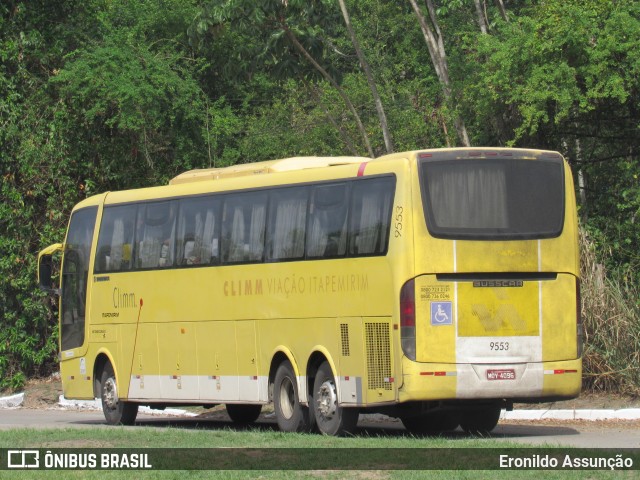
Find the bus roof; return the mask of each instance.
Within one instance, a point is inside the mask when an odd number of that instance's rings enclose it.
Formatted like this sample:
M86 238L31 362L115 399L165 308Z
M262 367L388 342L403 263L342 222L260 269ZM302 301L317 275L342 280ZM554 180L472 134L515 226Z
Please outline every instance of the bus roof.
M196 169L185 172L177 176L170 180L169 185L173 185L219 179L263 174L335 166L366 162L372 159L365 157L344 157L293 157L284 159L234 165L221 168Z
M219 168L197 169L191 170L178 175L169 181L169 185L174 185L237 177L250 176L271 173L283 172L361 163L379 160L390 160L398 158L412 158L447 153L454 155L458 158L470 158L517 152L520 155L530 159L549 155L558 156L558 153L543 150L496 147L468 147L460 148L427 149L393 153L373 159L367 157L349 156L341 156L335 157L321 156L292 157L283 159L240 164Z

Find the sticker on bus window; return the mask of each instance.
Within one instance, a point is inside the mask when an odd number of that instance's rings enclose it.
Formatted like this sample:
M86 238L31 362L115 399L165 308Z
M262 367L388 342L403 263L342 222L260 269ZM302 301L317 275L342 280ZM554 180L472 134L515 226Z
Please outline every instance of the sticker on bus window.
M452 325L452 302L431 302L431 325L437 326L444 325Z

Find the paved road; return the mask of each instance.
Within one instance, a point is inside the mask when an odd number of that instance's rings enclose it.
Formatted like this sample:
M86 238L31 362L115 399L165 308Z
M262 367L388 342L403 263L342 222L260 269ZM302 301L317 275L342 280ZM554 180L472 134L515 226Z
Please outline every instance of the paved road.
M594 448L640 448L640 430L637 423L621 422L568 422L558 421L553 423L541 422L523 422L509 423L501 422L491 435L496 439L526 444ZM91 411L14 409L16 410L0 410L0 429L4 430L18 428L84 428L88 427L109 428L105 423L101 412ZM232 427L232 424L223 420L204 420L192 417L169 417L140 414L135 428L144 427L164 428L168 427L190 429L198 428L216 430ZM398 421L380 421L375 417L361 417L358 433L365 435L378 435L399 436L407 434ZM258 423L259 428L276 429L275 419L261 417ZM453 439L466 437L462 431L456 431L446 436Z

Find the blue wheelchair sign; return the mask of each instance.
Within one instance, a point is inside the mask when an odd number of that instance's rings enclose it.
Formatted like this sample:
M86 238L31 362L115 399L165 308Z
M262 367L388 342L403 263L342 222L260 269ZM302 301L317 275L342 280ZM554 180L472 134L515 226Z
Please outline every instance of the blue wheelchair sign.
M452 325L452 302L448 301L443 302L431 302L431 325L437 326L444 325Z

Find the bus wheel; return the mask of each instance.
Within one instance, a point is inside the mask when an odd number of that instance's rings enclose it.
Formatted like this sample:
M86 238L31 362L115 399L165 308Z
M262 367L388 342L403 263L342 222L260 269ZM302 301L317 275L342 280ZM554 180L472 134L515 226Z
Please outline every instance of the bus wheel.
M246 404L226 404L226 409L227 413L233 422L240 425L246 425L254 423L258 418L261 412L262 405Z
M501 407L498 405L492 405L479 409L472 409L463 413L460 420L460 425L466 433L474 435L480 435L484 436L489 434L494 429L498 423L501 411Z
M133 403L121 401L118 396L115 374L111 364L107 363L102 372L100 384L100 389L103 412L108 424L115 425L134 425L138 410L138 405Z
M276 372L274 383L273 394L274 408L278 425L281 431L290 432L308 432L312 430L313 424L308 408L300 404L296 377L292 366L289 361L284 361L279 366Z
M313 407L315 419L320 432L327 435L340 436L354 433L358 421L359 411L355 408L345 408L340 406L338 400L336 383L329 363L325 361L320 366L315 377L313 393Z
M459 418L456 414L448 412L441 412L438 414L426 414L421 416L401 417L401 420L406 429L410 432L416 434L436 434L455 430L459 424Z

